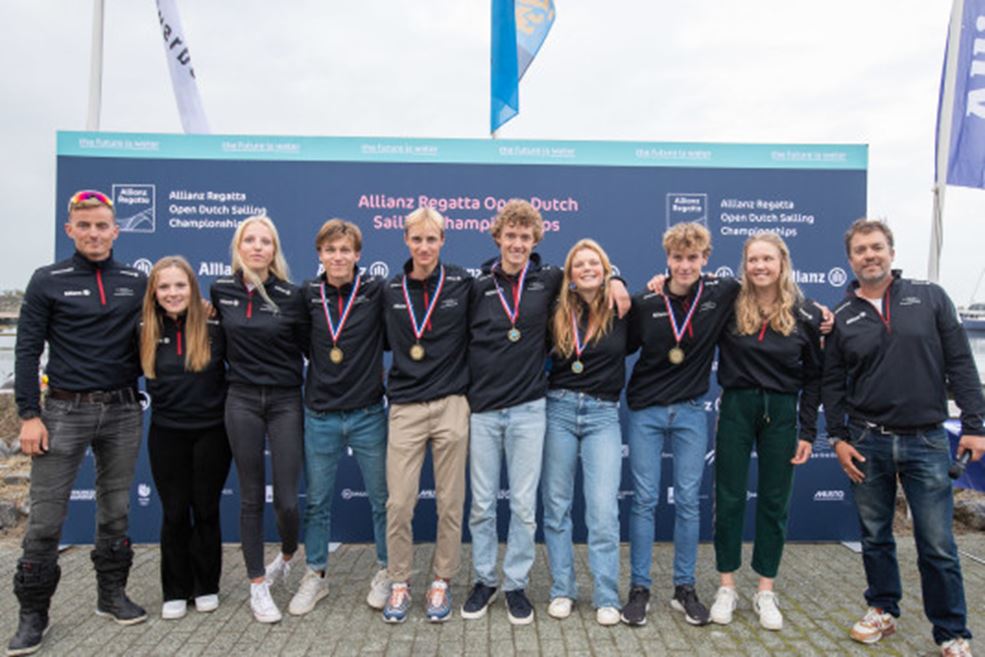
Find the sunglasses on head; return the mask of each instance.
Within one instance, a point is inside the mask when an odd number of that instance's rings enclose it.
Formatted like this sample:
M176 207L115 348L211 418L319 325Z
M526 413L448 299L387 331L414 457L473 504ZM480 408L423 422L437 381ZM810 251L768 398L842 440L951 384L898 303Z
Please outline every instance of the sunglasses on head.
M87 201L93 200L110 208L114 206L113 201L105 194L99 191L93 190L82 190L75 193L70 199L68 209L70 211Z

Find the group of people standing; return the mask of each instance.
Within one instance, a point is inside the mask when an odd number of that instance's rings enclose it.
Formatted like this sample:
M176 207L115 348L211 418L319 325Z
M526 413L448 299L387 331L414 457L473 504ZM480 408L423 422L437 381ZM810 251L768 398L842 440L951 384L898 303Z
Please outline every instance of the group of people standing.
M583 238L569 250L562 269L542 263L534 251L545 230L540 213L525 201L511 200L496 217L491 233L499 252L475 275L442 259L444 218L425 206L406 217L404 235L410 258L389 281L361 272L361 231L352 223L332 218L316 234L314 247L325 272L299 286L291 283L276 227L268 217L252 217L239 224L232 241L232 276L215 280L205 305L192 269L181 257L162 258L147 278L112 259L112 245L119 233L111 198L89 189L71 197L66 231L77 247L71 259L37 270L27 290L18 333L16 386L23 452L32 455L31 515L14 581L21 617L7 655L29 654L40 647L58 577L57 547L71 484L87 446L97 459L97 534L93 558L99 582L98 612L125 624L143 621L147 613L124 592L133 552L126 536L129 488L141 436L136 380L143 373L152 401L148 451L164 514L161 536L164 619L217 608L221 555L218 502L232 460L241 490L240 532L254 618L265 623L282 619L269 588L289 576L299 545L298 485L303 468L307 487L303 576L287 611L308 614L329 592L326 574L335 476L347 447L359 465L371 508L378 565L366 599L389 622L403 622L410 612L414 514L424 456L431 445L438 533L425 602L427 620L440 623L453 616L450 583L459 571L467 469L471 486L472 585L459 610L464 619L482 618L502 587L511 624L532 623L535 611L526 591L535 554L536 509L539 490L552 583L547 614L560 620L570 615L577 598L572 541L574 483L580 457L596 620L602 625L646 623L650 602L652 554L664 443L673 454L674 528L673 607L691 624L730 623L738 602L734 573L739 568L750 455L757 451L759 472L753 569L761 578L752 602L762 627L778 631L784 622L773 587L783 550L794 467L810 459L821 397L839 460L852 479L862 523L870 609L851 631L854 639L871 643L894 630L900 594L886 506L895 494L895 467L909 493L920 496L920 519L950 508L950 490L927 494L925 478L904 474L893 440L932 453L945 468L951 456L941 445L949 386L963 411L962 449L982 457L984 404L967 341L942 290L891 274L892 234L882 222L858 220L846 235L846 249L859 281L834 314L802 297L785 243L773 233L754 234L744 245L739 280L703 275L711 250L710 233L700 224L676 224L663 235L668 271L632 298L599 243ZM970 654L960 571L951 531L916 521L927 609L944 654ZM723 393L716 437L715 552L720 584L710 611L695 590L700 488L709 435L704 404L716 348ZM626 379L625 357L640 352L627 387L629 460L632 476L629 595L621 605L618 502L623 443L618 410ZM280 550L272 562L264 564L265 451L269 449ZM510 526L500 567L497 510L503 463L509 483ZM922 384L868 380L904 363ZM46 340L49 346L47 398L41 405L36 368ZM392 351L392 364L384 387L383 351Z

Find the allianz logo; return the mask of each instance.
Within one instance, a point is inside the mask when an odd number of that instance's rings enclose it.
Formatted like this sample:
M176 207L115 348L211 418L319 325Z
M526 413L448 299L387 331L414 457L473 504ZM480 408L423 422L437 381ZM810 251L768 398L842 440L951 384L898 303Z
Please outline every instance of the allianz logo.
M362 490L353 490L348 488L344 488L340 494L343 500L347 501L356 498L364 498L368 497L367 492Z
M199 263L198 272L198 276L232 276L232 269L230 264L220 261L203 261Z
M814 495L813 500L816 502L839 502L844 500L845 494L845 490L817 490Z
M93 489L72 489L70 496L70 501L95 501L96 497L96 491Z
M91 291L87 289L81 290L67 290L63 291L63 296L68 297L75 297L82 296L86 297L91 295Z

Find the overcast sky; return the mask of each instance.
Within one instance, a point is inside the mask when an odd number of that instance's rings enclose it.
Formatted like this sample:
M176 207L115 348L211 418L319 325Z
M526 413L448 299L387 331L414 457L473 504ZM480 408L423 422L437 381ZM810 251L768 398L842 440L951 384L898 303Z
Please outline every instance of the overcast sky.
M785 0L658 2L651 0L556 0L557 19L549 38L520 85L521 114L502 129L503 138L798 143L864 143L870 146L868 215L887 218L897 233L897 263L910 277L926 276L932 202L934 123L950 3L946 0L828 0L822 3ZM215 133L487 138L489 71L489 0L379 0L371 2L177 0L209 121ZM52 260L55 171L55 131L85 129L93 3L88 0L5 0L0 4L6 64L0 113L4 256L0 260L0 288L23 288L32 269ZM181 132L153 0L106 0L104 92L101 129L108 131ZM985 191L950 187L947 192L942 282L959 304L967 303L985 264ZM976 297L985 301L985 285Z

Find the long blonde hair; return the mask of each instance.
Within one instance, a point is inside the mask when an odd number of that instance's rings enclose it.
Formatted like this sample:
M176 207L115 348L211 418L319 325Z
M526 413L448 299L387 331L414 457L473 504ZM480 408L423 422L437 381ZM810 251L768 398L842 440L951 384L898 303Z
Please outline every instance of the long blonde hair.
M187 276L189 284L189 302L185 318L184 331L185 371L197 372L204 370L210 362L211 353L205 312L197 279L189 263L182 256L165 256L155 263L150 273L142 308L142 321L143 325L140 338L140 357L144 376L149 379L155 379L156 354L158 345L163 329L163 317L164 313L156 299L156 289L161 272L169 268L179 269Z
M564 358L569 358L575 352L575 340L572 324L572 311L580 317L584 309L588 311L587 332L591 335L590 342L595 345L611 329L614 313L610 303L610 291L609 280L612 275L612 266L606 253L598 243L591 239L586 238L578 241L569 251L565 261L562 285L553 318L554 350ZM602 264L604 281L597 295L590 303L584 301L575 289L572 280L572 266L575 255L582 249L594 251L598 256Z
M249 217L239 224L233 236L231 243L231 267L234 274L240 272L245 283L253 286L264 300L276 309L276 305L269 296L264 286L264 282L251 270L244 266L239 254L239 248L247 228L254 224L260 224L266 227L270 232L274 249L274 255L269 267L269 272L282 281L290 282L288 265L283 255L278 232L273 221L267 215L257 215Z
M791 335L796 323L794 311L796 306L803 298L802 292L794 280L792 263L788 247L782 238L774 233L762 231L749 237L744 245L739 277L742 284L735 305L736 324L739 334L750 335L759 333L765 321L775 331L785 336ZM748 252L751 244L761 242L774 246L780 254L780 270L777 285L777 300L768 313L764 313L757 302L752 286L746 280L746 271Z

